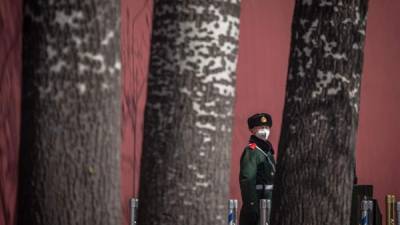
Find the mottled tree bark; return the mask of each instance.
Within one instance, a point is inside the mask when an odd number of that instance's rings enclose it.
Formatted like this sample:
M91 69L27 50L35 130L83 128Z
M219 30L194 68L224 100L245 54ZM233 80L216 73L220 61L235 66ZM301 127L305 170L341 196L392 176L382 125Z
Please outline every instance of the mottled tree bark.
M226 224L227 201L229 196L229 172L233 106L235 90L235 75L238 46L240 1L236 0L222 1L175 0L167 1L159 0L154 2L152 43L148 89L148 98L145 114L144 135L140 189L139 225L158 224L170 225L183 224Z
M19 224L120 224L119 168L120 140L120 88L119 13L119 2L104 0L93 1L89 0L54 1L50 0L26 0L24 5L23 69L21 165L18 219Z
M283 117L283 124L279 147L279 154L272 213L272 224L276 225L303 224L311 225L332 224L341 225L348 224L350 220L350 209L353 177L354 153L358 123L360 87L363 57L363 51L366 28L367 0L335 0L329 1L297 0L293 19L291 53L286 92L286 98Z

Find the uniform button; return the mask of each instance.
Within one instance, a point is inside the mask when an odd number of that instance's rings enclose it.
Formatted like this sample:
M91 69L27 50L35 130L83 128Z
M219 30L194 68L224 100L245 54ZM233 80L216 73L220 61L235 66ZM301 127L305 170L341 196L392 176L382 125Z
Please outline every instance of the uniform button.
M271 172L271 175L274 175L274 172Z

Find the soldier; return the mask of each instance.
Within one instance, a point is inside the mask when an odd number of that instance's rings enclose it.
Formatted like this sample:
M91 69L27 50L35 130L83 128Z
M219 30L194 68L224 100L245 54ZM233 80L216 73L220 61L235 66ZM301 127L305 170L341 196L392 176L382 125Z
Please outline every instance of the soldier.
M248 127L252 134L250 138L248 146L243 151L240 162L240 172L239 179L243 205L242 206L240 216L240 225L257 225L259 218L259 199L271 199L272 197L273 181L275 173L275 166L274 151L272 146L268 139L269 133L272 126L272 119L270 115L266 113L260 113L252 116L248 119Z

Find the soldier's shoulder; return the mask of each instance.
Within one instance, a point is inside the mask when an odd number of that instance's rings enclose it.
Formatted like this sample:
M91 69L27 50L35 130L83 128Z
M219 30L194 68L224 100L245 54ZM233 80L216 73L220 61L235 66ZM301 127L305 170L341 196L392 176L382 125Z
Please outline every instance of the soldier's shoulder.
M245 147L245 151L252 152L256 152L256 147L258 146L254 143L250 143Z
M254 143L250 143L249 142L248 147L250 150L255 150L257 145Z
M249 143L245 148L245 150L253 151L257 149L256 148L257 145L253 143Z

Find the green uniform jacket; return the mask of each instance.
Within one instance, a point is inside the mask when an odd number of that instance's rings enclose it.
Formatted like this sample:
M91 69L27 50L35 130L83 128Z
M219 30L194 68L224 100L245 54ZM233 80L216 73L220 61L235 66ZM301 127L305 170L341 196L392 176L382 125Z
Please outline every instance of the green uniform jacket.
M243 205L241 210L240 221L240 225L257 225L259 205L259 200L263 198L270 199L272 198L272 190L268 191L256 190L256 185L273 185L273 182L275 174L275 160L273 156L273 150L272 145L268 142L263 141L254 136L251 136L248 146L243 151L240 162L240 172L239 179Z

